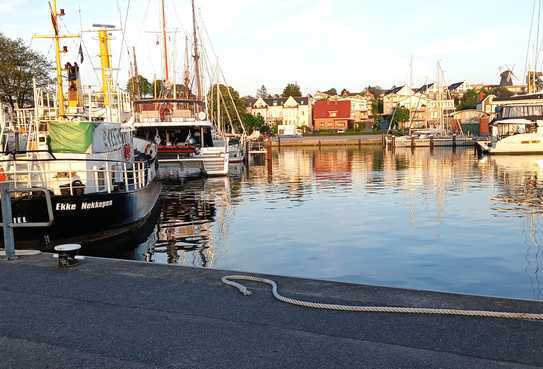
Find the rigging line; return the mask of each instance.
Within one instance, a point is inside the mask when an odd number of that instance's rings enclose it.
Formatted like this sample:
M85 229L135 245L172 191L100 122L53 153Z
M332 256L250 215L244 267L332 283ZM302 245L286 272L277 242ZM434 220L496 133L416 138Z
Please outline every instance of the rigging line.
M119 57L115 85L118 86L118 84L120 73L120 69L124 52L123 47L124 46L126 47L126 51L128 51L129 52L127 44L125 43L126 39L126 31L128 18L131 2L131 0L128 0L126 12L124 21L124 25L123 25L121 9L120 8L120 4L118 0L117 1L117 5L119 13L122 31L122 37L120 49L119 53Z
M203 30L209 44L212 53L214 57L218 60L218 58L206 25L203 19L200 8L198 8L198 13L201 27ZM238 110L237 107L235 109L237 117L241 125L244 134L246 134L246 130ZM229 86L224 73L220 65L218 67L225 85ZM234 101L231 92L228 88L228 93L231 101L234 107L235 107Z
M100 84L100 79L95 68L94 64L92 60L92 57L88 50L85 42L84 41L83 36L81 33L80 42L89 61L91 65L92 70L96 78L98 84ZM81 2L80 0L79 3L79 9L78 7L80 26L80 31L83 31L82 21Z
M534 22L535 18L535 12L537 1L538 0L533 0L530 25L529 33L528 42L526 53L525 64L524 76L526 77L528 74L528 70L529 56L532 38Z
M538 4L539 4L538 8L537 27L537 33L535 47L535 60L534 67L535 71L537 71L539 55L540 40L541 12L541 8L542 4L541 0L539 0Z

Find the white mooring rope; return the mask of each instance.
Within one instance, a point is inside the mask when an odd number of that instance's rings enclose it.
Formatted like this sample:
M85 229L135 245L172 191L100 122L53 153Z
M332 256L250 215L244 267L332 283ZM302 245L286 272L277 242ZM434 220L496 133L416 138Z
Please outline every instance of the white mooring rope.
M272 280L250 276L238 275L232 275L221 278L224 284L238 289L243 295L248 296L253 294L248 288L232 280L241 280L269 284L272 288L272 294L278 300L289 304L315 309L332 310L354 312L382 313L436 315L447 315L506 319L518 319L539 321L543 321L543 314L522 313L487 311L448 309L420 308L394 307L364 306L352 306L346 305L328 304L304 301L286 297L279 294L276 282Z

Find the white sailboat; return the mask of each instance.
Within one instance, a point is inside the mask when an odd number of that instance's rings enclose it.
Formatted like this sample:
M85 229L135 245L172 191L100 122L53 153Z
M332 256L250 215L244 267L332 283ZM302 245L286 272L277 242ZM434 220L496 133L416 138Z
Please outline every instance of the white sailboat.
M230 136L223 125L224 115L221 110L229 96L223 96L219 82L219 69L217 65L215 83L210 94L216 97L211 99L204 93L204 80L202 71L208 69L204 63L206 56L202 51L202 46L194 0L192 0L192 17L193 21L192 52L193 76L190 72L189 43L188 36L186 40L184 82L184 91L178 94L175 81L170 79L166 31L165 1L161 0L162 39L165 88L152 98L140 98L135 101L135 125L139 136L148 139L154 139L158 144L158 159L161 165L161 173L171 174L177 172L182 176L191 174L196 171L208 176L224 176L229 174L229 162L240 160L240 146L230 145Z

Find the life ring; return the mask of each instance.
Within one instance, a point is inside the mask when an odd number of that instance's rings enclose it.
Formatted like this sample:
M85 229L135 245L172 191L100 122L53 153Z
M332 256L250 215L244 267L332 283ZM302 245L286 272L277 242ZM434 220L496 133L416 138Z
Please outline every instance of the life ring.
M0 182L5 182L7 179L4 169L0 167Z
M125 144L124 147L124 158L126 161L130 160L131 156L131 148L129 144Z

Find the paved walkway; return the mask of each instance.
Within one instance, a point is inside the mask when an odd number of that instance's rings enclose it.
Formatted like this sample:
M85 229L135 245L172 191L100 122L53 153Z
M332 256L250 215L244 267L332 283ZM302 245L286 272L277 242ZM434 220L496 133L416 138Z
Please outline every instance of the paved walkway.
M76 269L58 270L49 254L11 262L0 261L0 368L296 368L370 368L374 369L459 368L526 368L543 366L543 322L515 321L453 317L346 313L308 310L275 302L266 286L256 284L253 297L243 297L236 290L222 286L220 278L225 272L95 259L88 259ZM276 278L283 294L305 299L337 303L417 306L543 312L543 304L362 286L285 278Z

